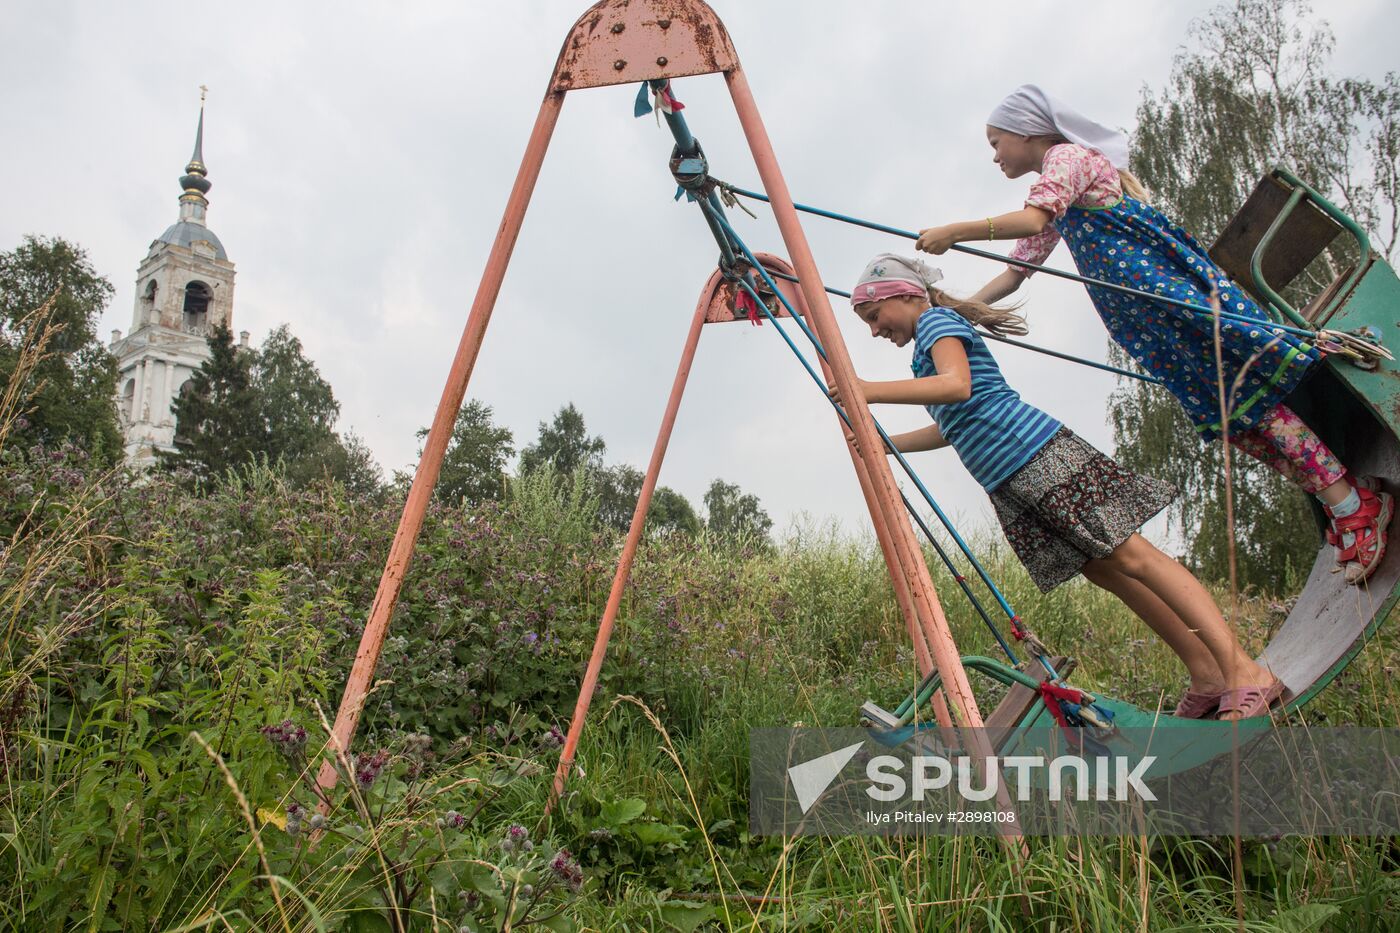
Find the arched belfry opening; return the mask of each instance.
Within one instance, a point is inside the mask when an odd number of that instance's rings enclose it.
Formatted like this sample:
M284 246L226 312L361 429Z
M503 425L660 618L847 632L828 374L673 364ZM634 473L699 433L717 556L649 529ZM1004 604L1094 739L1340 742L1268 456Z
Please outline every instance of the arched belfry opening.
M212 300L212 292L208 285L198 280L187 283L185 290L182 320L182 328L190 333L203 334L207 331L209 306Z
M153 279L148 281L140 297L140 323L151 322L156 319L156 300L158 292L158 283Z
M125 382L121 395L121 401L118 409L124 424L129 424L135 421L137 417L135 391L135 378L128 378Z

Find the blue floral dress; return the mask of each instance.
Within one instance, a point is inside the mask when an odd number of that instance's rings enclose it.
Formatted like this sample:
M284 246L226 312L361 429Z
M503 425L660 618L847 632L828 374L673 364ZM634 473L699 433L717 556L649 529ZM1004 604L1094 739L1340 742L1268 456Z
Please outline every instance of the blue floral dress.
M1246 430L1265 418L1296 386L1320 355L1311 345L1271 325L1263 310L1215 265L1194 237L1153 207L1119 193L1116 202L1100 207L1084 206L1084 191L1065 190L1059 183L1069 175L1050 171L1051 153L1071 149L1062 156L1093 157L1108 163L1100 154L1077 146L1056 146L1047 154L1046 189L1057 193L1048 198L1034 189L1026 204L1047 208L1057 215L1051 232L1021 241L1012 257L1040 262L1061 238L1067 243L1081 275L1209 308L1211 290L1216 288L1223 311L1252 319L1246 322L1221 318L1220 345L1227 394L1239 377L1231 408L1231 432ZM1220 405L1212 316L1091 285L1086 289L1113 339L1178 399L1202 440L1213 440L1220 432Z

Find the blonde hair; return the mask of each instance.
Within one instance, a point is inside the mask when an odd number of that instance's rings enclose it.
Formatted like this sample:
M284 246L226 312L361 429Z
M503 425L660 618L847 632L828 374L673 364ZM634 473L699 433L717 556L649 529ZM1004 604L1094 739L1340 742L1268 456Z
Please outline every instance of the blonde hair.
M1144 204L1149 204L1150 192L1134 174L1124 169L1119 169L1118 173L1123 194Z
M1117 169L1123 195L1145 204L1149 203L1150 193L1146 186L1130 171L1126 169ZM1050 134L1039 138L1050 140L1054 144L1071 144L1070 140L1058 134Z
M1023 336L1028 334L1028 327L1023 316L1014 312L1020 304L1007 307L993 306L977 300L956 298L930 285L927 289L929 299L935 306L947 308L954 311L974 325L982 327L999 336Z

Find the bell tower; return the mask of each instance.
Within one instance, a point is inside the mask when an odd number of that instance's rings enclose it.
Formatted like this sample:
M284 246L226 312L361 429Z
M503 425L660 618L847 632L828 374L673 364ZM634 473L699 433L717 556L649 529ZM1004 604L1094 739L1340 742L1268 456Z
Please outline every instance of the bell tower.
M171 406L191 376L210 355L206 339L218 323L231 328L235 269L219 239L207 225L208 193L212 186L202 154L205 88L201 88L201 105L193 154L180 179L179 219L154 240L137 270L135 303L131 331L125 338L116 330L109 348L118 361L117 407L124 431L126 461L141 468L154 464L158 450L174 451L175 425Z

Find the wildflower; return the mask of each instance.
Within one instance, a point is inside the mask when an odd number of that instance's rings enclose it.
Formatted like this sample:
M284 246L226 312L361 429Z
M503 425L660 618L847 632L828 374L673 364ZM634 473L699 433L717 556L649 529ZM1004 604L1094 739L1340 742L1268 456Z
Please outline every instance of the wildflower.
M389 753L382 749L371 755L361 753L356 756L354 771L355 771L355 778L361 789L368 789L375 781L389 760Z
M295 836L301 832L302 826L302 821L306 813L305 809L300 805L294 802L286 808L287 818L285 829L288 835Z
M565 742L565 737L561 731L555 726L551 726L549 730L545 733L541 734L537 740L536 744L545 749L554 748L561 748Z
M466 817L460 813L454 810L448 810L444 817L443 822L446 827L457 829L463 829L467 822Z
M282 756L292 761L299 761L304 754L304 750L307 740L307 733L305 729L296 724L290 719L285 719L281 723L262 727L260 731L269 740Z
M519 851L529 851L534 848L528 837L528 829L518 824L512 824L508 829L506 835L500 843L500 847L503 852L508 853Z
M581 888L584 880L581 868L566 849L561 848L550 863L549 868L556 879L568 885L571 891L576 892Z

